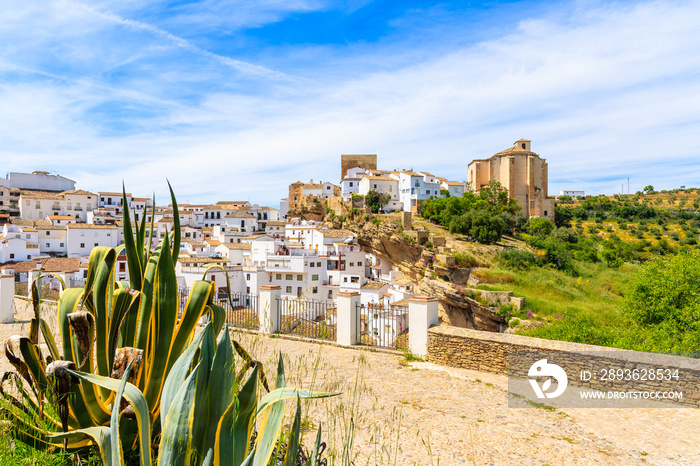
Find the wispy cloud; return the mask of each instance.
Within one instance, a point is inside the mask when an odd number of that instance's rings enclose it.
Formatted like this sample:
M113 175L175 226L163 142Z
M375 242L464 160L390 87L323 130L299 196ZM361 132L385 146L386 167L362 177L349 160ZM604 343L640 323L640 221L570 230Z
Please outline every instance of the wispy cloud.
M572 188L613 193L631 176L631 189L700 184L696 134L700 134L700 54L695 50L700 38L694 19L700 16L700 4L693 1L607 2L564 3L532 9L516 5L518 14L464 11L448 3L433 8L414 29L415 13L404 11L371 43L356 41L348 44L271 41L260 45L258 57L249 52L237 57L235 42L255 28L292 20L299 15L339 10L349 17L375 5L269 1L254 8L235 2L208 1L182 6L131 1L84 4L68 0L0 7L1 21L0 41L11 45L0 50L0 153L9 170L49 168L78 180L87 189L115 189L124 178L131 192L165 192L158 179L168 177L180 194L193 202L237 197L275 205L291 181L311 178L338 181L340 153L378 153L381 166L388 168L414 167L459 180L466 178L466 165L474 158L487 157L522 137L533 139L533 149L549 161L550 192ZM423 43L410 35L420 29Z

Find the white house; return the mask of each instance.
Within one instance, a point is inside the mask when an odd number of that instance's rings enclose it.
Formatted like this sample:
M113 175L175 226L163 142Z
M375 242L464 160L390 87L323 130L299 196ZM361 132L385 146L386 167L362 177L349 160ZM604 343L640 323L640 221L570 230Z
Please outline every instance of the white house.
M571 198L578 197L585 198L585 191L583 190L561 190L559 195L565 195L573 197Z
M358 193L365 196L370 190L390 196L389 201L382 209L386 211L402 210L403 205L399 199L399 181L395 178L387 176L364 176L360 181Z
M66 226L67 230L66 240L68 257L74 257L89 256L93 248L97 246L104 246L116 248L119 244L119 237L118 230L116 225L97 225L73 223Z
M415 213L417 210L418 202L427 199L432 196L440 197L440 185L437 179L432 175L428 173L417 173L405 171L391 177L397 176L399 183L400 199L403 205L403 210Z
M464 193L466 189L466 184L458 181L453 181L445 180L440 182L440 186L441 190L447 190L452 197L461 197Z
M87 212L91 211L97 208L97 195L83 190L74 190L58 193L54 193L34 191L22 191L20 195L20 217L27 219L43 219L50 215L72 216L82 222L87 222Z

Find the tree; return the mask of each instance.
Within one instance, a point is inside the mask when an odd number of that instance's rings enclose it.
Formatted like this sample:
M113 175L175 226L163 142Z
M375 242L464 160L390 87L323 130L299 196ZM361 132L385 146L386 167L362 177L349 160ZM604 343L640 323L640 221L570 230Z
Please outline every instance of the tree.
M647 185L643 190L645 194L654 194L655 192L653 185Z
M696 350L700 339L700 269L700 250L693 250L688 253L682 253L653 260L646 263L638 274L633 278L629 292L626 297L625 310L639 325L651 326L670 343L669 350Z
M377 213L388 203L390 199L390 195L386 194L380 193L374 190L370 190L365 197L365 202L366 206L370 208L373 213Z
M542 236L546 236L550 234L554 228L552 222L544 218L539 217L535 217L530 219L526 227L528 233L537 235Z

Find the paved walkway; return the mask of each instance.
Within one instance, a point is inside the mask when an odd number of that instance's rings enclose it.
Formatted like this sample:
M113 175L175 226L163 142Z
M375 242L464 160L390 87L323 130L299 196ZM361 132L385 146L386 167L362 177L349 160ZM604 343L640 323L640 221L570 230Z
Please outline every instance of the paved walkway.
M423 362L406 362L402 355L354 349L239 333L235 337L258 358L265 363L269 377L273 377L277 354L284 353L289 385L343 393L339 397L308 402L304 406L313 422L321 422L324 432L323 436L338 454L342 454L343 438L350 439L350 418L354 424L354 445L350 454L356 464L437 465L616 465L639 464L674 465L700 465L700 410L688 408L642 409L564 409L550 410L532 407L517 398L520 409L508 408L507 381L506 376L460 369L446 368ZM17 315L26 323L0 324L0 343L13 334L27 334L29 315ZM4 353L0 357L0 372L10 368Z

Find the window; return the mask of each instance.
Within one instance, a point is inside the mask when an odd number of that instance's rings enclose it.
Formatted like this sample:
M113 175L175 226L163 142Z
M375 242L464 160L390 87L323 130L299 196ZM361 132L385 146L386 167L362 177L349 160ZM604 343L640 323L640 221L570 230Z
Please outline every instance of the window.
M121 272L125 272L126 270L126 263L122 262L120 262L119 265L119 271Z
M362 266L362 262L357 262L357 266Z
M31 239L31 235L29 234L24 235L26 236L26 239Z
M288 280L293 280L293 275L291 274L286 274L285 279Z
M248 274L250 273L246 274L246 280L250 280L250 274Z
M111 233L107 233L107 237L111 237Z
M47 248L50 247L50 243L45 243Z
M310 265L310 267L315 267L315 263L313 262L311 262Z
M316 294L318 293L318 289L315 285L313 288L312 286L312 294Z
M355 266L354 265L354 262L350 262L349 265L351 267Z
M302 287L297 287L297 297L301 297L302 295Z
M246 287L246 293L249 294L250 294L250 287Z
M292 287L290 286L286 286L286 293L292 293Z
M97 247L98 245L98 243L94 243L94 247Z
M297 281L303 281L303 275L297 275Z
M282 274L278 274L280 273L276 274L276 280L281 280L282 278Z
M60 247L64 247L64 243L60 243L59 245Z
M544 216L547 216L547 211L544 211Z
M311 280L314 281L318 281L318 275L312 275Z
M80 243L80 248L85 248L85 243Z
M317 267L321 267L321 262L317 262Z
M328 299L332 299L333 295L333 291L331 290L329 290L328 293Z
M351 283L359 283L359 277L351 277Z
M14 257L14 253L10 253L10 259L13 259Z
M30 260L31 259L31 255L27 255L27 259Z
M347 277L344 277L343 280L344 283L347 283L348 279L347 281Z
M349 187L353 187L353 182L349 182Z

